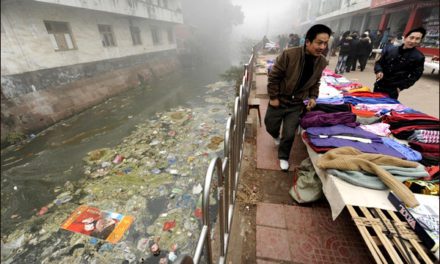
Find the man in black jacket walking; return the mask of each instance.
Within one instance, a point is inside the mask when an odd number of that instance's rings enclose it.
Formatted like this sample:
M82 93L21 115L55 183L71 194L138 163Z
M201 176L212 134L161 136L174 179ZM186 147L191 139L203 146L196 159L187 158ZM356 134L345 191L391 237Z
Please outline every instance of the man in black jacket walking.
M362 72L365 68L368 60L368 58L372 50L372 45L369 40L367 35L365 33L361 35L361 38L357 47L357 61L359 61L360 69Z
M425 57L416 47L419 45L426 33L425 28L416 28L405 34L404 43L400 46L390 46L383 49L380 59L376 63L374 69L376 76L376 82L374 86L374 91L387 93L392 98L397 99L400 92L412 86L423 74Z
M356 32L355 32L351 34L352 39L349 48L348 56L346 64L346 72L354 71L356 70L358 47L360 40L359 42L358 36Z
M339 41L338 45L340 48L338 60L335 70L335 73L339 74L343 74L345 71L346 67L346 63L349 55L350 47L352 39L349 35L350 35L350 31L346 31L342 36L340 41Z

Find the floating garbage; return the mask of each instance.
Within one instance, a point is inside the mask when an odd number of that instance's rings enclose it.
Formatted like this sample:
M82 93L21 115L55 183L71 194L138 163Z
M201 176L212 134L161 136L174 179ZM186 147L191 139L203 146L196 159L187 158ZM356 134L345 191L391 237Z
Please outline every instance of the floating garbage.
M172 221L167 221L165 222L162 230L164 231L168 231L176 226L176 221L174 220Z
M69 201L73 198L70 191L66 191L68 192L64 192L57 196L57 197L54 202L55 204L59 206L60 205L65 203Z
M144 252L146 251L148 247L149 239L145 238L141 238L138 242L136 247L139 251Z
M106 161L104 162L102 162L101 165L102 168L106 168L111 166L111 163Z
M150 171L154 174L157 174L161 173L161 170L157 168L155 168L152 170Z
M122 157L124 156L118 154L118 156L117 154L113 160L113 163L116 164L118 164L122 162L125 158L126 157Z
M202 219L202 215L203 217L202 213L202 209L200 208L196 208L194 212L194 216L200 219Z
M201 193L203 189L203 188L200 183L198 184L194 186L193 185L192 193L196 195Z
M177 259L177 255L173 252L170 252L168 255L168 259L172 262L173 262Z
M85 205L81 205L65 220L61 227L63 229L82 234L92 236L91 242L98 238L114 244L120 240L125 232L130 226L134 220L134 217L129 215L126 216L118 213L103 211L95 207Z
M175 156L170 154L170 155L167 156L167 160L170 165L175 164L177 160Z
M48 212L49 208L47 206L43 206L38 212L37 215L40 216L41 216Z
M158 112L148 120L138 124L131 134L123 138L120 144L111 148L101 148L90 151L84 158L83 172L85 177L78 184L55 188L54 193L58 194L53 202L35 211L37 215L45 217L33 217L41 222L37 226L43 226L35 230L27 227L36 220L30 221L2 239L2 245L13 242L23 234L24 239L19 249L10 250L7 257L2 259L2 263L15 262L19 263L22 259L32 258L41 263L137 263L143 258L148 262L155 255L155 263L161 261L174 262L180 254L191 254L196 246L201 224L202 211L198 201L203 189L201 183L211 158L222 153L224 139L223 135L227 118L231 112L230 108L235 98L235 87L207 90L209 96L201 95L202 101L187 108L177 107L165 112ZM139 219L117 235L118 242L114 244L108 241L114 239L104 234L99 238L95 231L97 220L89 221L85 217L78 223L79 216L69 216L75 209L76 203L103 209L113 216L113 212L120 212L114 215L130 216ZM215 195L211 194L210 204L215 204ZM202 102L211 101L216 105L208 105ZM59 229L59 223L63 222L64 228ZM74 222L66 224L68 219Z
M155 243L151 245L150 248L151 253L155 256L161 255L160 254L160 248L158 244L156 243Z

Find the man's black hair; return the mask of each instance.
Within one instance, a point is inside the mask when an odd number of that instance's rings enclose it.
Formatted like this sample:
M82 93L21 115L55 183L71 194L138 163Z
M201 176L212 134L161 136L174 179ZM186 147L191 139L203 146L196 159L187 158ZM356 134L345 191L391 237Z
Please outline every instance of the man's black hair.
M418 27L420 28L416 28L411 30L405 34L405 38L409 36L411 33L418 32L422 34L422 39L426 34L426 30L422 27Z
M345 31L342 36L344 37L342 38L345 38L349 36L351 32L349 31Z
M315 25L314 25L307 31L305 39L310 41L311 43L315 39L318 34L322 33L326 33L330 36L332 31L331 30L330 28L322 24L317 24Z

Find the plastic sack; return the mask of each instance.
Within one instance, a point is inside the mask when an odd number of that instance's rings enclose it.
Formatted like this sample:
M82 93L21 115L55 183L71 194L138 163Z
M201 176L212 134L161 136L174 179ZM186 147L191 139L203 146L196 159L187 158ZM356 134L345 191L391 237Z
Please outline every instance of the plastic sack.
M300 166L297 172L298 173L294 173L293 180L293 184L289 192L289 193L296 202L301 203L306 203L315 201L321 198L323 194L322 188L322 184L311 162L310 157L301 162Z

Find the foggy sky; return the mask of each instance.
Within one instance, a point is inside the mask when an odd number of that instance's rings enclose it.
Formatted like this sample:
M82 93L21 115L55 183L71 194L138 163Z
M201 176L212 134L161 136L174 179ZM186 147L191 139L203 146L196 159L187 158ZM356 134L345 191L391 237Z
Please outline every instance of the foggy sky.
M294 33L295 27L299 26L299 21L298 8L303 0L232 0L233 5L240 5L245 18L243 24L238 26L234 27L234 39L240 36L245 37L261 39L265 34L269 37L284 34Z

